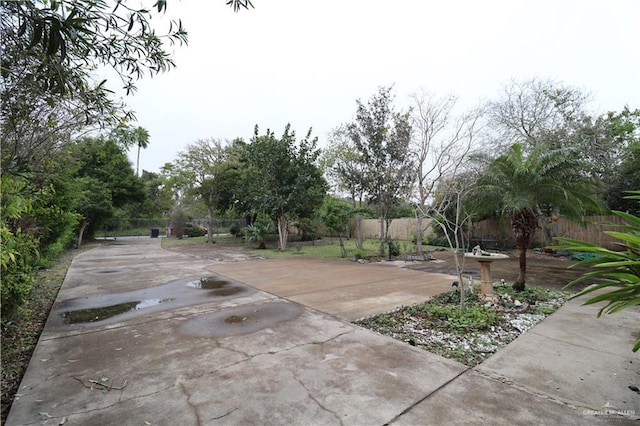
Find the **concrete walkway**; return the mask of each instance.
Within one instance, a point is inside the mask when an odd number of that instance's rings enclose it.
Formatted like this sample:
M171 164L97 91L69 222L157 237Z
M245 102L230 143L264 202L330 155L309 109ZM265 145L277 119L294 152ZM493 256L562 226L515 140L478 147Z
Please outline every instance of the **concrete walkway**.
M324 261L307 258L221 263L162 250L158 239L141 239L115 242L79 255L73 262L29 366L6 424L127 425L299 425L467 424L526 425L635 424L640 411L640 395L631 388L640 385L640 356L630 351L640 320L638 309L596 320L594 308L572 301L478 367L473 369L350 324L347 320L392 309L398 304L411 304L450 287L451 278L386 266Z

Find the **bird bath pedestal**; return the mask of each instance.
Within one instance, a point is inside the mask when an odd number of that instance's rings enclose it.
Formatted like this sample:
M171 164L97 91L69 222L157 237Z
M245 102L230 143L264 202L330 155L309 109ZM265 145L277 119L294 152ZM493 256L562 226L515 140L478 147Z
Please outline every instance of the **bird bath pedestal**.
M502 254L494 253L484 254L480 254L466 253L465 256L466 258L473 259L477 260L480 264L481 270L481 293L485 295L493 295L493 287L491 277L491 273L490 268L491 262L498 260L505 260L509 258L509 256Z

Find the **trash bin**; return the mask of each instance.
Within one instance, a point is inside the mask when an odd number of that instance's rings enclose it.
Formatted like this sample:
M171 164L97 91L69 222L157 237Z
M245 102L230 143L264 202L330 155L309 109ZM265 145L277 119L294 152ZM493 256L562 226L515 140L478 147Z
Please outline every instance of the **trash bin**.
M159 228L151 228L151 232L150 237L153 238L158 238L159 236Z

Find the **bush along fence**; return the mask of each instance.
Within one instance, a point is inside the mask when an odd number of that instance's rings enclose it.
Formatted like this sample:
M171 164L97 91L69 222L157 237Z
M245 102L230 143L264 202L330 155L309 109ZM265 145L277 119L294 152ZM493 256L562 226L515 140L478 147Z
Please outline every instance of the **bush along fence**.
M131 218L123 219L113 220L104 225L95 235L96 238L114 238L126 236L150 236L153 229L157 229L160 235L169 235L169 231L171 224L168 218ZM219 220L214 220L213 234L222 234L229 233L232 228L240 223L245 223L239 219L221 219ZM208 228L208 220L205 218L197 218L187 222L198 227Z

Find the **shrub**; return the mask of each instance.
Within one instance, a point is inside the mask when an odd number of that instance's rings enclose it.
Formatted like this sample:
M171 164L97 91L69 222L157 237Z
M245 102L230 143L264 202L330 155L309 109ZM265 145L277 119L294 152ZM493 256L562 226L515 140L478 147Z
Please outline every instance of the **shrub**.
M257 219L255 223L246 227L245 230L245 238L249 241L257 241L260 249L265 249L266 245L265 243L267 235L274 231L274 227L273 223L267 216L262 216Z
M615 251L586 242L565 238L556 238L567 245L558 246L554 249L567 249L575 252L590 253L598 256L588 257L572 266L588 266L594 268L592 272L588 272L566 285L568 287L588 279L595 279L600 283L591 286L573 296L573 298L589 294L602 289L609 290L590 298L583 305L588 305L603 302L609 302L597 312L598 318L604 313L609 314L640 305L640 218L624 212L613 211L614 214L624 219L626 223L622 225L613 225L622 228L623 232L615 231L605 231L606 234L619 240L618 244L623 250ZM634 353L640 349L640 332L633 346ZM640 191L631 191L636 195L625 198L640 199Z
M235 237L242 237L243 235L243 229L239 223L238 222L234 222L229 228L229 233Z
M201 237L207 234L198 226L192 226L187 228L187 236L190 237Z
M400 245L396 243L393 239L389 239L387 242L389 250L389 257L395 257L400 256L401 252L401 250Z
M363 259L367 259L368 255L366 251L359 249L357 249L354 254L354 259L357 260Z

